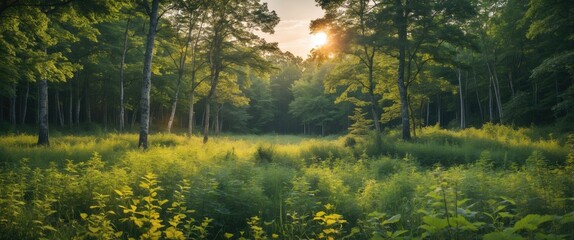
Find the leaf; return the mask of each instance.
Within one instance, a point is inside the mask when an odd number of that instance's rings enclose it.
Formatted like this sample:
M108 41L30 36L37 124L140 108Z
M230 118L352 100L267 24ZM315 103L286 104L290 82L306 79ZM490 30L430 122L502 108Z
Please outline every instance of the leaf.
M408 230L397 230L399 231L395 231L392 235L391 238L397 238L402 235L408 232Z
M570 213L565 215L560 219L560 223L562 224L566 224L572 222L574 222L574 212L572 213Z
M229 233L225 233L224 236L226 239L231 239L234 235L235 234Z
M322 231L326 234L336 233L336 230L332 228L328 228L330 229L325 229Z
M394 223L398 222L401 218L401 214L398 214L393 216L387 220L383 221L382 225L385 225Z
M541 232L537 233L536 234L534 238L534 239L541 240L561 240L566 239L564 235L549 234L539 233Z
M88 230L91 232L96 233L101 230L100 229L100 228L89 226L88 225Z
M118 190L114 190L116 194L117 194L121 197L123 197L124 194L122 194L124 193Z
M513 199L505 197L501 197L504 201L502 202L506 202L509 203L513 205L516 205L516 203Z
M522 230L531 231L537 230L540 224L550 221L552 221L554 217L550 215L541 215L543 216L536 214L529 214L515 223L513 230L516 231Z
M333 224L337 223L337 220L332 219L328 219L325 221L327 226L333 225Z
M513 214L511 214L507 212L502 212L498 213L499 216L503 218L512 218L516 216Z
M169 224L174 227L178 227L177 226L179 223L179 221L168 221Z
M501 205L497 206L497 207L495 212L498 212L506 208L508 206L506 205Z
M180 231L173 227L170 227L164 231L165 234L167 239L178 239L184 240L185 238L184 233Z
M143 225L144 224L141 220L137 219L133 219L134 224L139 227L141 228Z
M86 219L88 216L89 215L85 213L81 213L80 216L82 219Z
M475 225L471 223L465 218L461 215L459 215L455 218L451 218L451 222L454 224L458 225L459 227L460 228L464 230L477 231L478 229Z
M442 219L432 216L423 216L423 222L427 225L423 225L419 227L422 228L430 232L431 233L435 233L449 226L446 220L447 219Z

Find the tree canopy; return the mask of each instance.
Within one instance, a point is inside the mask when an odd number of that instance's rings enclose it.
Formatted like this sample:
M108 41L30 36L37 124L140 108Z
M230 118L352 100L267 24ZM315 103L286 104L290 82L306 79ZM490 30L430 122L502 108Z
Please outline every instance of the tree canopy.
M183 0L93 1L63 0L0 0L0 119L6 131L21 131L39 125L39 144L49 145L49 125L63 131L134 131L139 122L140 144L148 147L147 134L151 132L185 132L190 135L201 133L207 142L210 132L338 134L354 130L353 123L372 124L372 129L380 133L399 126L404 140L416 137L417 129L431 125L454 128L479 127L488 122L518 125L537 125L556 124L568 131L573 129L568 123L573 119L574 45L572 1L512 0L385 1L379 0L317 0L315 4L325 10L325 15L310 22L310 33L326 33L328 42L313 49L307 60L280 50L277 43L267 42L259 33L273 33L280 19L264 0L236 0L198 1Z

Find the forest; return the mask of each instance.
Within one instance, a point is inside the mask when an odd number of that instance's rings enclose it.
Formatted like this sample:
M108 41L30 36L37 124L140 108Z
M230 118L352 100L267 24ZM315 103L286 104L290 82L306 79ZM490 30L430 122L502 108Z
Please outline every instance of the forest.
M327 38L303 57L280 49L278 42L267 42L262 34L273 34L282 19L264 0L0 0L0 221L0 239L574 239L574 73L574 1L563 0L313 0L325 15L308 23L308 32Z

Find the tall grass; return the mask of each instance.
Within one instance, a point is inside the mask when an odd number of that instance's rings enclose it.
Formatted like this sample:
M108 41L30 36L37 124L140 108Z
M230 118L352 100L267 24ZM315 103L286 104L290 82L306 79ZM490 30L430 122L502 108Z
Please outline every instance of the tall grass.
M474 238L511 227L513 223L530 214L566 216L573 211L574 182L572 161L565 162L568 153L574 154L574 150L560 144L562 140L530 138L530 130L488 125L483 129L469 129L455 132L433 128L424 129L414 142L404 142L391 135L384 135L379 139L363 139L353 146L345 145L345 138L308 138L296 136L220 136L203 145L201 138L169 134L150 135L150 148L145 151L137 148L137 134L108 134L96 136L53 136L51 147L36 147L34 135L7 135L0 138L0 209L0 239L65 239L101 236L118 236L122 238L139 238L152 233L167 238L180 233L190 238L218 239L262 236L266 233L283 239L304 238L319 238L326 233L353 239L371 238L376 231L407 231L400 233L411 237L432 236L437 238L448 237L457 228L429 233L431 218L439 222L445 217L457 217L449 209L458 200L464 201L460 207L466 212L476 214L465 220L486 223L472 232L460 232ZM511 218L492 229L486 214L499 207L500 199L508 199ZM153 218L141 218L143 202L154 212ZM330 228L327 221L335 221L337 228ZM566 229L567 225L557 225L551 229ZM561 231L565 238L574 236Z
M533 139L530 135L536 135L534 130L522 128L515 129L511 127L501 125L485 124L482 129L470 128L463 130L456 131L441 129L436 126L424 128L413 142L406 142L399 140L395 133L391 131L386 135L382 135L381 140L373 140L360 145L354 149L365 150L372 155L388 155L399 157L409 155L415 157L421 165L430 166L437 164L444 166L450 166L475 162L479 158L482 151L489 150L496 167L508 167L514 164L522 165L527 157L534 151L540 152L546 157L549 164L554 165L562 165L568 152L561 140L551 138L545 139Z

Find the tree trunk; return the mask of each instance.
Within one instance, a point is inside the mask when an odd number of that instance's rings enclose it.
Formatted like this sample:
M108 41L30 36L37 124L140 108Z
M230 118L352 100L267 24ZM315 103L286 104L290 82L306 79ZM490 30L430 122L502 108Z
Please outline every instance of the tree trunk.
M220 117L219 124L219 129L222 133L223 129L223 125L224 121L223 117Z
M426 126L429 126L430 120L430 98L426 103Z
M168 121L167 132L170 133L175 116L177 106L181 83L184 73L185 69L185 65L187 57L190 42L191 44L193 25L193 20L190 20L188 27L188 31L186 37L184 51L180 53L179 60L179 64L176 64L178 69L178 76L177 80L175 96L173 97L172 102L170 117Z
M14 91L14 95L10 97L10 122L14 127L16 124L16 91ZM16 89L16 86L13 87Z
M120 93L119 126L119 132L123 132L125 128L125 121L124 88L124 73L125 59L127 54L128 46L129 28L130 24L131 16L127 19L126 26L124 33L124 40L121 59L120 66Z
M493 108L492 91L492 80L490 80L489 83L489 120L492 124L494 118L493 115Z
M194 92L192 91L190 95L190 100L189 113L188 128L188 132L190 138L193 134L193 129L195 120L194 111Z
M417 121L416 120L415 111L413 110L412 101L411 102L409 97L408 99L408 103L409 103L408 107L409 111L408 110L409 115L409 121L411 121L410 119L412 119L410 126L411 126L411 131L414 137L416 138L417 135L416 134Z
M497 109L500 122L502 122L503 116L502 104L501 102L500 87L498 77L496 69L496 67L493 63L492 69L489 63L487 63L488 69L490 74L490 78L494 92L494 97L495 95Z
M203 27L203 20L206 18L203 18L198 32L197 37L193 46L192 53L191 79L191 83L192 87L190 95L190 102L189 115L188 130L189 136L190 138L193 134L193 129L195 125L195 115L194 111L195 101L194 96L195 90L200 83L196 83L197 63L197 49Z
M373 90L371 87L370 92L371 106L371 110L373 115L373 119L376 132L380 132L381 130L380 122L379 117L379 112L377 106L377 101L373 92Z
M510 96L514 97L515 93L514 85L512 76L512 72L509 72L508 74L510 89L511 89L511 93L512 95Z
M167 126L167 132L171 134L171 130L175 116L178 100L178 96L180 91L181 75L178 78L175 96L173 97L172 102L171 108L170 115Z
M478 106L480 114L480 116L481 124L484 120L484 117L483 110L479 94L478 89L478 87L476 79L476 73L473 69L473 80L474 78L475 91L477 99Z
M76 100L76 104L75 121L75 125L78 126L79 126L80 120L81 101L83 99L80 97L79 96Z
M59 124L62 128L64 125L64 118L62 110L62 106L59 97L59 90L56 89L54 95L55 93L55 98L54 100L56 104L56 110Z
M209 119L210 111L210 101L211 100L207 99L205 108L204 117L204 127L203 138L203 142L204 144L207 143L208 139L209 125L210 117Z
M28 103L29 91L29 81L26 81L26 90L24 98L22 114L21 119L22 120L22 124L25 124L26 120L27 110Z
M183 77L183 67L182 66L179 72L176 87L176 91L174 96L172 100L171 110L170 115L167 126L167 132L171 134L171 130L175 116L176 111L178 102L178 98L180 91L181 85L181 81ZM186 59L182 60L185 61L185 60Z
M222 105L218 105L216 110L214 114L214 118L213 121L214 121L213 125L214 129L214 133L215 135L219 135L220 131L219 126L219 114L222 107Z
M419 117L418 115L419 121L419 129L423 129L422 128L425 124L426 126L426 122L423 123L424 118L423 117L424 112L425 108L425 100L423 99L422 98L419 107Z
M212 71L214 73L212 74L211 87L208 95L206 98L205 120L204 125L203 139L203 143L206 143L208 140L209 130L210 110L210 103L215 95L216 89L217 84L219 80L220 69L219 69L216 65Z
M150 121L150 101L151 79L152 61L154 44L156 33L157 26L158 22L158 16L159 0L153 0L152 3L151 10L149 13L149 19L150 23L146 43L146 48L144 60L143 79L142 87L141 92L141 98L140 107L141 111L140 126L140 130L138 146L144 149L148 149L148 137Z
M457 69L457 76L459 85L459 89L460 107L460 127L461 129L465 129L466 124L465 121L465 112L462 88L461 71L460 69Z
M39 83L39 131L38 140L37 144L41 146L49 146L49 133L48 110L48 87L47 80L40 80Z
M376 132L380 132L381 130L381 126L379 118L378 104L374 91L374 78L373 74L374 62L374 54L375 50L373 49L372 55L367 56L369 60L368 63L369 63L367 67L369 72L368 78L369 82L369 94L371 102L371 109L373 116L373 120ZM368 55L366 49L365 51L366 55Z
M406 55L407 33L407 17L401 0L395 0L396 13L395 20L395 24L397 28L398 32L399 55L398 78L397 82L398 84L400 99L401 108L402 136L403 140L411 140L408 108L407 87L405 84L405 61Z

